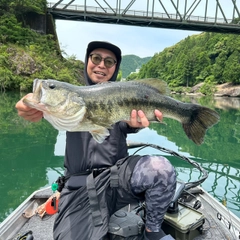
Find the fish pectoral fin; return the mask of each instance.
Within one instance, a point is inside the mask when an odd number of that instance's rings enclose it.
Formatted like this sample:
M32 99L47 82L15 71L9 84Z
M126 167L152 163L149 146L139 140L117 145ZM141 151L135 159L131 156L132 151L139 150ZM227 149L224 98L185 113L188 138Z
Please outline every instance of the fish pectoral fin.
M93 137L98 143L102 143L110 134L107 128L101 127L98 129L97 129L90 131L90 133Z

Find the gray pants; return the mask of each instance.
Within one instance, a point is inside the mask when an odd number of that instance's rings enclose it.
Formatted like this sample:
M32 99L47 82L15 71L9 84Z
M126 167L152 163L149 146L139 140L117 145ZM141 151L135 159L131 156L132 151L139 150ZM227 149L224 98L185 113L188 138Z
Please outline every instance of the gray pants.
M161 229L161 225L163 221L163 218L174 195L176 186L176 175L172 165L170 163L166 158L159 156L143 156L137 163L134 169L131 179L131 184L132 190L136 195L143 192L145 193L146 213L147 213L146 220L146 227L153 232L157 232Z

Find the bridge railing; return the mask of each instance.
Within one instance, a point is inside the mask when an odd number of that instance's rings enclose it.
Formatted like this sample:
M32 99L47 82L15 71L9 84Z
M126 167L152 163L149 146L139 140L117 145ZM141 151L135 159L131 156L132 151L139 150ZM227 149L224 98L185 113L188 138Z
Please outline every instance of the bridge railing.
M91 14L99 14L108 16L125 17L123 16L129 17L133 17L142 18L148 20L150 19L155 20L164 19L169 21L170 20L182 22L199 22L213 24L213 23L217 24L221 24L236 25L240 26L240 22L234 23L231 19L221 18L209 17L205 17L189 15L180 15L175 13L173 14L169 14L157 12L145 11L133 10L129 10L117 9L115 12L113 9L109 8L102 8L93 6L77 5L59 4L54 8L52 7L56 4L54 3L48 3L48 8L50 12L56 10L63 10L67 12L71 12Z

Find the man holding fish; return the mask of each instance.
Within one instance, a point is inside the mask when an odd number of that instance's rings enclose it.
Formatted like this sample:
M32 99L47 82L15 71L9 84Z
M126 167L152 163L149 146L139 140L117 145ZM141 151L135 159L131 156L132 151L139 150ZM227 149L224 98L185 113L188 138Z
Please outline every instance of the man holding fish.
M127 134L136 133L142 128L149 126L149 121L143 109L133 109L128 119L119 121L115 123L105 131L109 125L108 118L103 118L91 115L93 111L100 108L97 95L95 101L91 102L86 106L84 102L83 107L77 112L82 112L81 119L87 119L86 125L90 130L79 127L63 128L66 121L68 125L73 118L61 117L49 116L49 112L43 103L39 104L39 98L30 93L16 104L19 116L29 121L35 122L39 121L44 117L58 129L63 129L67 130L66 148L64 165L65 171L64 185L62 190L57 214L54 227L54 239L61 239L71 240L82 239L86 240L101 239L107 234L109 218L114 212L130 203L145 201L146 205L146 220L144 234L144 240L169 240L173 239L170 235L166 235L161 228L164 216L174 195L176 186L176 174L174 168L166 158L159 156L128 156L126 139ZM89 43L86 53L84 73L86 84L89 88L87 98L95 88L90 88L101 83L101 88L108 88L111 84L105 82L116 81L121 61L121 50L116 46L107 42L95 41ZM46 98L43 88L45 82L35 81L35 92ZM153 109L153 114L158 121L162 121L163 115L159 110ZM58 89L57 82L51 81L46 83L50 89ZM92 194L93 189L97 194L94 198ZM109 99L108 105L113 104ZM107 94L103 97L108 98ZM80 106L82 101L81 97Z

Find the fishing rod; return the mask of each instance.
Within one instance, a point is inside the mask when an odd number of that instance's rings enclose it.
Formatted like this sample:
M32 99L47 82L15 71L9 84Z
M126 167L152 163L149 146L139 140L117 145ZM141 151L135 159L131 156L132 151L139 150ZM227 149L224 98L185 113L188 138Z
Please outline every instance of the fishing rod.
M195 181L185 183L184 185L184 189L182 190L187 190L192 188L198 186L205 181L208 176L208 172L203 168L200 165L200 164L195 161L191 160L191 159L172 150L162 147L161 146L149 143L135 142L128 142L128 149L139 148L133 155L140 151L141 150L147 147L151 147L158 150L162 152L164 152L181 159L190 164L194 167L198 169L202 174L201 178Z

